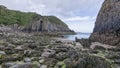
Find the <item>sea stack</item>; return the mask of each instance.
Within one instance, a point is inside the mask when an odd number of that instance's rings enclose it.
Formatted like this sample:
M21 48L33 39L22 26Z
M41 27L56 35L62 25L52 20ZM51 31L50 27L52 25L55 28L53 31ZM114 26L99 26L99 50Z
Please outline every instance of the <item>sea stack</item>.
M120 0L105 0L102 6L98 15L95 23L95 27L92 34L91 34L90 38L91 40L96 41L107 44L114 45L120 45Z

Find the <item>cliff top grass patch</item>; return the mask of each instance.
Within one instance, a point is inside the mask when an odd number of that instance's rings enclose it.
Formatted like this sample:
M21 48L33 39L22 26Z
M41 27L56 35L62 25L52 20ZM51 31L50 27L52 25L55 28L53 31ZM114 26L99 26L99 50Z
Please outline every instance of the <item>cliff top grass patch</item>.
M65 23L58 18L54 16L44 16L42 17L47 18L50 22L58 25L62 25L67 26Z
M24 12L12 10L6 9L8 8L3 8L3 6L1 6L0 9L0 24L9 25L15 24L24 25L28 24L30 21L37 18L37 16L40 16L38 14L29 12Z

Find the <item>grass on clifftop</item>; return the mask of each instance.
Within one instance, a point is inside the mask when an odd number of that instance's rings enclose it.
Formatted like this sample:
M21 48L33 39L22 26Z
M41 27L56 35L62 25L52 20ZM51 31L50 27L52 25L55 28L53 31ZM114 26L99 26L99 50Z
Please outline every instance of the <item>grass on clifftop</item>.
M44 18L47 18L50 22L58 25L62 25L67 26L65 23L58 18L54 16L44 16Z
M30 22L33 18L34 18L39 14L33 13L27 13L18 11L10 10L6 9L8 8L1 8L0 6L0 24L9 25L14 24L25 25Z

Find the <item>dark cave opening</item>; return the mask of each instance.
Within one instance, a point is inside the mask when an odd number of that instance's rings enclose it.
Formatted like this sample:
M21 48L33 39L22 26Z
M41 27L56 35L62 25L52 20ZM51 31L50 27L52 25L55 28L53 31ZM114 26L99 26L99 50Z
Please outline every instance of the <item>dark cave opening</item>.
M42 31L43 29L43 21L40 21L40 24L39 31Z

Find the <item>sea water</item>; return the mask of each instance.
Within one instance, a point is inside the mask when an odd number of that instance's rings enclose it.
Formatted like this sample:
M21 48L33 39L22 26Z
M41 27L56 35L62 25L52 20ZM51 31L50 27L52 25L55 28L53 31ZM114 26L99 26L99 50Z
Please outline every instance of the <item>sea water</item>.
M91 33L87 33L75 32L78 34L74 35L64 35L64 38L70 40L75 40L76 36L78 39L85 38L86 39L90 37Z

